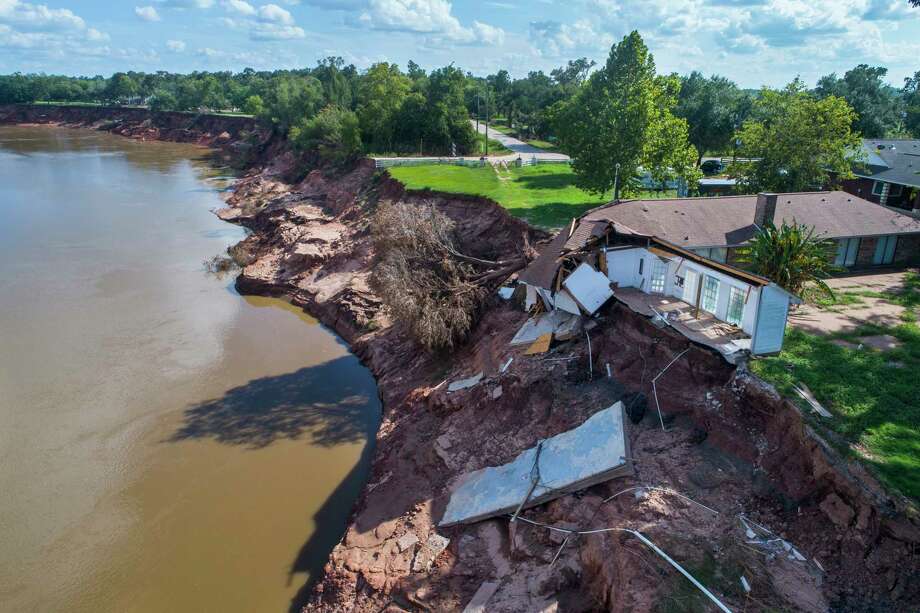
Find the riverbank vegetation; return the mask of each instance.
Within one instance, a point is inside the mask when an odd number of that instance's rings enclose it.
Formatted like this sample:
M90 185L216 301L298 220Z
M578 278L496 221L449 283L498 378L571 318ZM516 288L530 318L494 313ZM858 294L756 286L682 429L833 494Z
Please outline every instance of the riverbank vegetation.
M200 112L254 116L285 134L297 125L302 135L317 115L330 106L356 115L361 143L322 148L333 159L384 152L390 155L481 155L485 150L470 120L489 121L494 130L573 156L582 187L607 190L612 178L597 179L621 163L620 181L627 186L639 160L646 173L690 177L687 162L694 149L694 169L704 155L776 158L758 174L743 162L732 170L743 190L773 189L779 164L783 186L818 185L827 173L814 171L814 147L806 151L795 145L819 129L829 136L820 140L816 159L839 161L846 146L862 137L920 137L920 70L899 88L885 83L886 68L859 65L841 75L827 74L810 90L797 80L787 89L747 90L722 77L693 72L685 76L655 74L654 60L635 31L613 47L606 63L599 65L583 56L547 72L535 70L515 79L506 69L479 77L452 65L427 71L411 60L405 68L383 61L362 70L338 57L323 58L313 68L267 71L169 73L119 72L109 76L75 77L39 74L0 75L0 104L44 102L80 105L121 105L164 111ZM608 108L599 101L617 101L608 95L614 85L629 93L630 125L641 124L644 140L634 138L613 113L605 112L606 122L598 114ZM593 132L574 120L587 115L599 129ZM351 116L329 111L324 120L351 120ZM596 141L622 144L596 151L589 144ZM326 132L352 137L351 131L335 129ZM801 120L817 112L822 121ZM490 142L490 154L505 154Z

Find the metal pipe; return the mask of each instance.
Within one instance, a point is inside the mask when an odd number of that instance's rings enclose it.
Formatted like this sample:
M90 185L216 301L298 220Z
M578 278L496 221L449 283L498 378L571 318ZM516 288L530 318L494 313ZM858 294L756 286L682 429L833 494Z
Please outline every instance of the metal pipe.
M690 347L688 347L679 354L657 375L651 380L654 398L656 403L656 407L658 412L661 425L663 431L666 431L663 421L663 417L661 412L659 400L657 394L657 390L656 381L682 356L689 351Z

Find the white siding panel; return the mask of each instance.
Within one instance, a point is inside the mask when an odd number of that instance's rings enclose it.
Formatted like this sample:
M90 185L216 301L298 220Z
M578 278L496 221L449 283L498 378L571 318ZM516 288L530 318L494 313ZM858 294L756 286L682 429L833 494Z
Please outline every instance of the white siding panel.
M760 307L755 330L752 336L752 354L763 354L778 353L782 348L788 311L789 295L776 287L766 286L761 289Z

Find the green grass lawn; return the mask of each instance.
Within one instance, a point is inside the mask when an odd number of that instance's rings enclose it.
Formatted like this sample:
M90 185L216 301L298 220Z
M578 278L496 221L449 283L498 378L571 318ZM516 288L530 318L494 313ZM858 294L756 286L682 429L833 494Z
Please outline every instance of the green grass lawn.
M751 361L752 371L777 386L779 391L790 398L798 398L791 386L798 381L804 382L826 408L834 413L833 419L814 418L847 440L856 455L873 468L882 481L916 501L920 501L920 402L917 397L917 373L920 368L920 328L917 324L915 308L920 302L920 276L912 272L902 293L877 295L908 308L902 324L895 326L867 325L851 333L820 336L790 328L787 333L784 348L780 355ZM874 334L889 334L898 338L904 345L889 351L844 348L832 343L832 339L844 339L858 345L859 337ZM846 296L863 295L868 292L845 292L837 292ZM852 297L845 297L839 303L851 303Z
M508 149L498 141L490 138L488 141L489 144L488 149L489 156L496 155L508 155L514 152ZM485 135L480 133L477 137L477 154L485 154Z
M555 144L551 143L552 142L536 139L524 141L529 145L548 151L557 151Z
M431 189L437 191L485 196L498 202L514 216L519 217L536 226L548 229L563 227L588 210L607 202L610 198L588 193L576 187L574 174L568 164L543 164L511 169L500 174L490 166L482 167L468 167L444 165L409 166L389 168L390 174L410 189ZM640 196L647 198L660 197L675 197L673 192L649 192Z

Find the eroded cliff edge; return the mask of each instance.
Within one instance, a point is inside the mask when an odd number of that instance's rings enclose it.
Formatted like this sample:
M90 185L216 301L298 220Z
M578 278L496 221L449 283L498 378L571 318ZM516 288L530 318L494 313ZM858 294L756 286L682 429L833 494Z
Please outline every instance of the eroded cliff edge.
M0 122L51 123L103 129L140 139L178 140L220 146L226 155L243 155L250 168L219 215L253 231L239 247L248 262L236 282L242 292L288 296L342 335L376 376L385 411L375 446L371 476L353 510L346 533L332 553L321 577L301 594L308 610L461 610L485 581L497 584L486 610L706 610L700 594L638 541L620 533L570 539L553 565L563 541L559 534L523 526L512 535L504 518L436 531L453 480L470 470L506 462L538 441L575 426L619 398L641 408L651 380L676 354L689 347L688 359L676 364L659 383L659 397L669 425L665 433L651 413L629 429L634 474L526 512L531 520L572 528L627 527L640 530L693 572L735 610L907 611L920 600L920 527L903 501L890 498L858 465L846 462L811 431L796 409L755 378L729 367L719 357L611 302L601 314L600 325L591 332L593 375L588 377L587 343L578 338L559 345L548 355L524 358L507 345L526 315L494 297L468 343L454 354L429 355L389 322L368 281L376 258L368 228L369 216L382 199L435 205L457 222L458 240L466 252L484 258L506 257L543 237L487 200L408 192L364 161L345 173L314 172L293 183L301 163L270 133L234 118L205 118L193 126L189 116L158 118L136 109L114 117L101 110L0 109ZM769 557L747 543L738 514L769 528L804 554L805 562L782 555ZM483 371L487 380L472 389L448 395L440 383ZM604 504L606 497L640 485L669 488L692 497L718 514L657 490L632 491ZM432 560L423 546L435 532L452 539L448 548ZM741 575L752 584L750 594L741 588ZM499 369L514 356L506 373Z
M413 205L434 205L457 223L457 240L467 254L488 259L510 258L542 236L488 200L431 193L409 193L366 160L347 172L312 172L296 185L283 181L290 163L279 159L276 164L241 181L221 216L253 230L241 246L249 259L237 282L241 291L288 296L343 335L376 376L384 408L369 480L353 510L347 530L311 591L307 610L461 610L485 581L498 584L486 610L681 610L702 606L701 595L639 542L622 533L571 538L551 566L563 539L556 532L525 526L510 534L506 518L437 531L452 482L467 471L507 462L538 441L574 427L618 399L639 407L650 392L650 380L684 348L690 351L657 385L669 428L663 432L652 413L629 429L634 474L528 511L527 517L543 523L580 528L627 527L640 530L704 579L730 606L749 610L900 610L920 597L917 556L920 528L904 501L891 499L860 466L845 461L809 429L798 410L759 380L726 364L721 357L612 303L605 308L591 338L593 372L589 377L586 339L563 342L546 355L524 357L507 343L527 316L507 303L493 297L467 345L451 354L432 355L419 348L387 318L368 280L376 259L368 227L370 214L381 201L398 200ZM794 545L807 560L767 554L748 543L739 514L766 527ZM719 514L653 489L603 502L610 494L640 485L670 488L694 498ZM482 372L484 383L450 395L442 383ZM434 532L450 539L449 547L432 560L425 543ZM742 574L753 587L748 594L740 583Z

